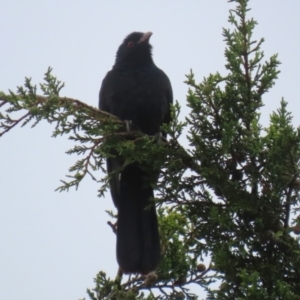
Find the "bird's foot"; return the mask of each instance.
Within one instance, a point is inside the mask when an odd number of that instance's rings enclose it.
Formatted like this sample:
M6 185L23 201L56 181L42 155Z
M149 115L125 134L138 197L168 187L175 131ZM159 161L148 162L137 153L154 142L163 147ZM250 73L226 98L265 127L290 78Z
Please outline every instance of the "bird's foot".
M155 134L154 137L154 138L157 143L157 144L161 144L162 142L163 135L162 132L159 132Z
M144 282L144 286L149 287L153 286L156 282L158 280L158 276L156 272L154 271L151 272L147 274L145 279Z
M128 133L132 132L131 131L132 120L131 122L131 120L124 120L126 127L127 134Z

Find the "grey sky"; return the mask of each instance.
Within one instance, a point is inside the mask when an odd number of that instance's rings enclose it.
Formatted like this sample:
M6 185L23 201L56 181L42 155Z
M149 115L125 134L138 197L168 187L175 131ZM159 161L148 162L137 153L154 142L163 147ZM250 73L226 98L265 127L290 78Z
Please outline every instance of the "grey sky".
M228 9L235 7L224 0L154 1L70 0L66 1L2 0L0 4L1 13L0 24L1 55L0 60L0 90L6 91L22 84L25 76L32 77L34 83L40 83L48 66L54 67L53 74L66 83L61 95L77 98L95 107L98 103L98 92L102 79L113 64L117 48L127 34L133 31L153 31L151 42L154 48L153 54L155 63L167 73L172 83L175 97L182 105L182 117L186 115L185 102L187 87L183 82L187 73L192 68L198 81L209 74L217 71L224 72L224 45L221 27L227 27ZM76 158L64 154L73 144L65 138L51 139L52 127L45 122L34 128L16 128L2 138L0 142L0 176L1 188L0 211L0 299L83 299L87 287L93 287L93 278L99 270L104 270L113 278L118 268L115 260L115 237L106 223L109 219L104 210L113 208L109 193L105 199L97 198L98 185L90 180L84 180L77 192L73 190L67 193L53 192ZM289 103L288 109L293 112L295 125L299 124L299 75L300 64L299 51L300 1L260 0L251 0L251 14L259 23L255 31L255 38L265 37L267 41L263 45L267 59L271 54L279 53L281 73L275 87L264 97L265 106L262 110L261 123L267 124L269 114L277 108L282 95Z

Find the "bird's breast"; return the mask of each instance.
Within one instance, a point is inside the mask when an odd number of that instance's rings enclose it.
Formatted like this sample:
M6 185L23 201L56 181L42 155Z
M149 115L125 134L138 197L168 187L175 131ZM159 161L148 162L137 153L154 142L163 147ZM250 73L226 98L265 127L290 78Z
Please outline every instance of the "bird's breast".
M164 111L166 111L167 101L164 87L160 85L160 81L155 76L155 74L147 74L147 72L138 72L131 74L124 74L124 79L119 81L119 85L114 88L114 92L111 112L123 120L130 120L144 132L151 135L158 133L164 118Z

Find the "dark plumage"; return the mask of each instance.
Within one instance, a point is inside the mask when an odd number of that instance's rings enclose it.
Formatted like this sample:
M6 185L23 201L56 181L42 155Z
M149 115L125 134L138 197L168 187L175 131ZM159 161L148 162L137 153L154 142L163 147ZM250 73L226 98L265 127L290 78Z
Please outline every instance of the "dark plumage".
M112 114L123 120L129 120L142 131L147 134L152 135L159 133L161 124L170 122L170 105L173 100L171 84L165 73L154 65L151 51L152 47L149 42L152 32L143 33L135 32L127 36L118 49L114 66L107 74L103 80L99 95L99 108ZM118 210L117 237L117 259L121 270L125 273L139 273L144 274L155 270L160 260L160 246L156 212L155 206L145 209L151 203L150 199L153 195L153 189L150 185L149 176L138 164L134 163L126 166L119 175L113 177L110 182L110 189L114 203ZM124 164L120 158L107 159L107 171L111 172Z

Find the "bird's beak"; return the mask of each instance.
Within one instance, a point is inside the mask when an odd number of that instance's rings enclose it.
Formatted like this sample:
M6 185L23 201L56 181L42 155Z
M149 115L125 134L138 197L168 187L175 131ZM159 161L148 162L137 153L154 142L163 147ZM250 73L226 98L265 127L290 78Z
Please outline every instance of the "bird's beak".
M143 35L138 42L139 43L147 42L148 43L150 38L152 34L152 32L147 32L143 34Z

